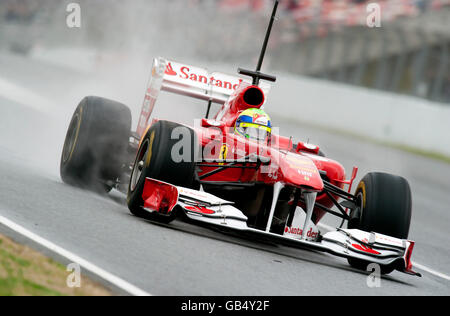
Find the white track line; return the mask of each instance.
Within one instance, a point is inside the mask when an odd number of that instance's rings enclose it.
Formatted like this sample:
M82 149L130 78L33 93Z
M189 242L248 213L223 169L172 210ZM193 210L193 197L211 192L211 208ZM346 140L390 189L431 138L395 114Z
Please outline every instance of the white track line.
M70 261L78 264L85 269L98 276L110 283L132 295L137 296L150 296L152 295L117 277L82 258L64 249L41 237L33 233L21 226L13 222L2 216L0 216L0 224L3 225L48 249L66 258Z
M431 274L446 280L449 281L450 281L450 276L434 270L430 268L416 262L412 261L413 267L415 267L419 269L427 272ZM334 231L335 229L334 227L324 224L320 223L317 225L329 231Z
M420 264L413 261L413 267L415 267L419 269L427 272L436 276L444 279L448 281L450 281L450 276L444 274L434 270L425 266Z
M24 105L43 112L49 112L53 106L52 102L37 94L29 90L15 84L6 79L0 77L0 96L2 96L17 103Z

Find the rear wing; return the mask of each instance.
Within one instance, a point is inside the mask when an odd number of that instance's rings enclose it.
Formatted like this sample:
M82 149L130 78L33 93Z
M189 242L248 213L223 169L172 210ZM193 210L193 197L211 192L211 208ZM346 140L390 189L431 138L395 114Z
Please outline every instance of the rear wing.
M225 104L233 93L243 84L251 84L251 80L237 76L230 75L218 72L210 72L206 69L179 63L159 57L154 60L152 68L151 77L147 88L137 129L137 133L142 136L146 129L151 115L161 90L191 97L210 102L220 104ZM270 92L271 85L262 81L259 85L266 95Z

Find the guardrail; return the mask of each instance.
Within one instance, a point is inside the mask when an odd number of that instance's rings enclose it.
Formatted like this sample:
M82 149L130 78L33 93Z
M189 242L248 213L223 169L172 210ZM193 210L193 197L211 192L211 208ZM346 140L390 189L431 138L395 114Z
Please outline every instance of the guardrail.
M325 126L331 129L335 129L384 142L397 144L450 156L450 107L422 99L339 84L317 79L289 77L279 75L279 82L274 86L270 96L271 101L266 108L269 112L276 112L278 116L291 120L298 119L299 123L306 122L319 126ZM297 91L299 96L295 98L291 97L292 91Z

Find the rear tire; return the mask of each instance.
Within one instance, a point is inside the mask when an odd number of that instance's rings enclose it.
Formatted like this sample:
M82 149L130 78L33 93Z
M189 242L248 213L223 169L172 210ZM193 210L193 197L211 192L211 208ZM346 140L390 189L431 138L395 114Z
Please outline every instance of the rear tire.
M412 203L410 186L405 178L385 173L369 173L362 179L357 188L355 194L358 197L359 207L352 211L348 225L350 229L358 229L369 232L375 232L402 239L407 239L408 237L412 212ZM365 270L370 262L356 259L348 259L350 265L358 269ZM396 267L382 267L381 271L384 275L392 272Z
M67 133L60 164L60 174L64 183L100 193L107 193L122 175L124 165L129 163L127 150L129 145L132 121L130 109L123 104L102 98L90 96L82 99L73 116Z
M127 199L129 210L133 215L158 222L168 223L174 219L176 215L176 209L172 211L170 215L165 215L155 212L151 213L143 209L144 202L142 196L146 177L155 179L169 183L173 185L189 188L195 188L195 155L198 149L196 136L195 132L191 129L182 125L166 121L157 121L148 131L142 141L134 164L129 186ZM179 139L173 139L175 129L179 129L185 136L187 133L189 143L183 138L183 143L191 146L190 153L186 153L186 161L176 162L172 157L172 150L176 144L182 141Z

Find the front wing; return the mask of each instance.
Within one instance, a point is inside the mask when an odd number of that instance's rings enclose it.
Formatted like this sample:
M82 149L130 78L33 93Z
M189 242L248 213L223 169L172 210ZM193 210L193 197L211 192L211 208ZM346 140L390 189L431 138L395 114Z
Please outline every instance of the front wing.
M413 271L411 257L415 242L408 240L404 240L372 232L367 232L355 229L339 229L325 233L322 237L318 232L318 230L313 224L308 234L296 233L290 233L298 227L302 227L301 221L304 221L303 210L297 208L292 227L286 227L284 235L282 235L249 227L247 223L247 218L240 210L233 206L234 203L219 198L206 192L179 187L153 179L147 178L145 184L143 193L144 209L150 212L156 212L169 216L176 207L181 208L189 219L202 223L219 227L223 230L238 232L247 235L269 239L292 247L305 248L330 253L341 257L358 259L384 266L394 266L396 270L409 274L420 276L420 274Z

